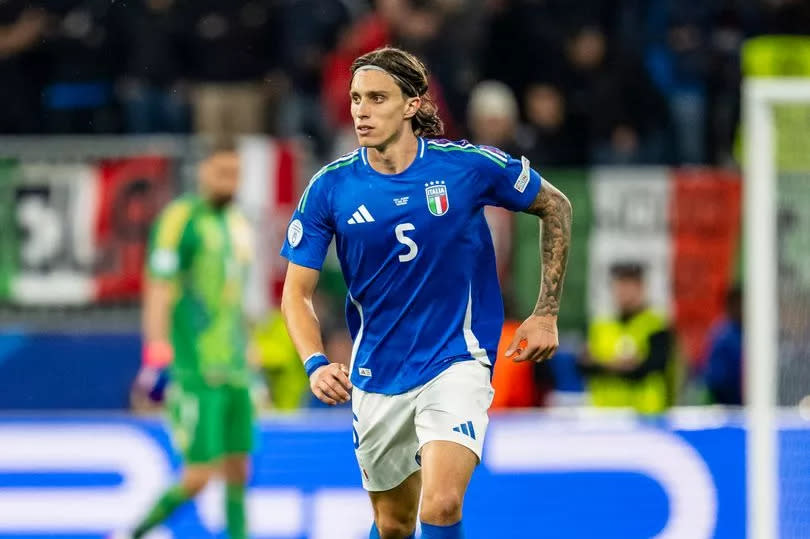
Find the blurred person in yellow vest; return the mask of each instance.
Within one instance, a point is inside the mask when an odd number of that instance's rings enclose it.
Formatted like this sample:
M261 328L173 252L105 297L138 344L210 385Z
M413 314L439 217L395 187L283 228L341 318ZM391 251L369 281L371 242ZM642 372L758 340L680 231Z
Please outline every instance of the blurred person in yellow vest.
M265 375L271 408L282 411L291 411L301 408L305 403L309 394L309 380L296 350L288 334L280 310L271 310L263 320L256 324L252 333L252 354Z
M615 316L595 319L589 326L587 351L581 359L580 365L587 379L587 387L592 405L600 407L630 407L641 413L652 414L663 412L673 402L675 365L674 356L674 337L666 315L647 305L643 266L633 262L615 264L611 267L612 289L616 311Z

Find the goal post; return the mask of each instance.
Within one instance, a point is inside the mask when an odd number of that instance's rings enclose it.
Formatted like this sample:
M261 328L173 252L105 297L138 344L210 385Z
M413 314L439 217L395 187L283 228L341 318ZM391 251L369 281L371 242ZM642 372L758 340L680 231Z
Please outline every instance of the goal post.
M780 506L778 438L779 406L798 404L780 396L780 351L779 218L779 191L780 162L778 145L780 140L775 111L781 105L807 105L810 112L810 78L751 78L744 81L743 94L745 263L745 382L747 438L747 507L749 539L772 539L780 537ZM792 133L782 133L782 143L795 136L809 139L804 148L810 153L810 132L800 129ZM807 188L810 193L810 167Z

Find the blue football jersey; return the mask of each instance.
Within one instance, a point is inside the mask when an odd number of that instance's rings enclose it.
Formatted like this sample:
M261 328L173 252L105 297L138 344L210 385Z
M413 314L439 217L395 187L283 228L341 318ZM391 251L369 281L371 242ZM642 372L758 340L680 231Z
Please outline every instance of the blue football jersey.
M465 141L419 139L417 156L407 169L397 174L382 174L369 166L366 148L357 149L322 168L310 181L289 224L281 254L295 264L320 270L331 241L335 237L338 257L349 292L346 303L346 319L353 341L350 381L364 391L397 395L427 382L455 362L474 359L493 365L503 322L503 305L497 276L493 244L483 210L488 204L516 211L525 210L538 194L542 179L525 158L515 159L495 148L473 145Z

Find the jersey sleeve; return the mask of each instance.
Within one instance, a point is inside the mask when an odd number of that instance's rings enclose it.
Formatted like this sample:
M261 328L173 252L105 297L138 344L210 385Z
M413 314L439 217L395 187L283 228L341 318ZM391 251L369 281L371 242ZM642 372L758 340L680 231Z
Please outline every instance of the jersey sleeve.
M477 146L476 159L478 175L483 183L482 204L502 207L512 211L523 211L535 200L541 186L542 179L539 173L532 169L529 160L525 157L516 159L495 148L484 146Z
M303 266L318 270L321 269L334 233L334 222L332 218L327 179L316 175L302 195L301 199L288 225L285 241L280 254L291 262Z
M147 268L149 275L154 278L169 279L174 278L187 261L188 255L186 231L191 215L191 203L182 200L173 202L161 212L153 226L151 231L148 251Z

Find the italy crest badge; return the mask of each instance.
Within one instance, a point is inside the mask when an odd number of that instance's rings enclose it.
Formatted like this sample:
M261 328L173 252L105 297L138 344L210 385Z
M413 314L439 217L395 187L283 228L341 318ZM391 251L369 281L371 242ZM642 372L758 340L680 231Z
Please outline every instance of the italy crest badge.
M425 188L427 203L430 212L435 216L441 216L448 212L449 206L449 201L447 189L444 181L432 181L425 184Z

